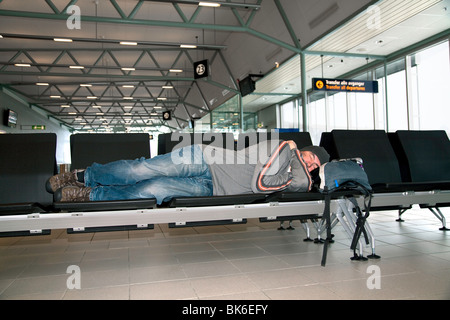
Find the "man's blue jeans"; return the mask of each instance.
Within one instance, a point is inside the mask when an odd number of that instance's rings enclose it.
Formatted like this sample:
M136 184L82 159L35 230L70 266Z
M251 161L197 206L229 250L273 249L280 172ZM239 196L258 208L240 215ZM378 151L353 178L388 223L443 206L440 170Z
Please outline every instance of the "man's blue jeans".
M139 199L148 198L156 198L158 205L174 197L191 196L211 196L213 192L211 175L209 168L204 159L201 147L197 145L192 145L175 150L171 153L156 156L150 159L120 160L105 164L95 163L85 170L85 185L92 188L90 195L90 201Z

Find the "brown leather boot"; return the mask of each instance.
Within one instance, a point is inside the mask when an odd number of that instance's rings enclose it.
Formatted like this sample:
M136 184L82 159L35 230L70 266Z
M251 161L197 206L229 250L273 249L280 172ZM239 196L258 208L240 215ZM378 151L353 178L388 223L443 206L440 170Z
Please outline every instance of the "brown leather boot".
M74 170L72 171L58 174L51 177L47 180L46 185L46 189L49 193L53 193L57 190L63 187L68 186L74 186L83 187L84 183L78 181L77 178L77 173L83 170Z
M91 191L91 187L65 186L55 191L54 196L54 201L57 202L83 202L90 201L89 196L89 195Z

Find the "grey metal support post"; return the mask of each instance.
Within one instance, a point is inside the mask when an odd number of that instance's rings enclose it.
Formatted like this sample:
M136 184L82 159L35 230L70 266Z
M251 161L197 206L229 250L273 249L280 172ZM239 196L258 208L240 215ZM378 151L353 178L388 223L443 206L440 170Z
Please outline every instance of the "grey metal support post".
M306 132L308 131L307 106L307 100L306 79L306 61L305 53L301 51L300 55L301 69L301 87L302 107L303 127L303 131Z

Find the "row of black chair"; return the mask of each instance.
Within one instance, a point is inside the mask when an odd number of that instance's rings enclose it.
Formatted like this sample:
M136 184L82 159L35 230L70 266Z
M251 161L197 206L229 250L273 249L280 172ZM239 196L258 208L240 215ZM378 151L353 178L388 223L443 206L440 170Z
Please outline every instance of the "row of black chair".
M404 192L450 190L450 144L446 132L442 130L424 131L408 131L402 130L392 133L387 133L383 130L335 130L322 133L320 144L330 153L330 160L360 157L364 162L364 168L375 193ZM160 135L159 146L159 153L171 152L174 147L180 147L196 141L210 142L230 148L230 144L224 143L228 137L223 136L222 140L214 141L208 133L206 137L199 134L185 134L181 139L178 133L175 137L170 134ZM269 196L257 195L244 195L248 201L302 201L320 199L321 195L314 193L303 194L281 192ZM190 198L172 199L171 206L193 206L203 203L232 204L236 199L225 197L213 200L209 198L202 199ZM279 132L276 137L282 140L294 140L300 148L313 144L309 132ZM241 133L233 149L238 150L262 139L271 139L270 133L257 133ZM430 209L441 221L445 230L445 218L438 208L448 206L447 202L439 203L419 203L420 207ZM398 204L396 205L379 205L372 208L376 210L399 210L399 222L403 213L413 205ZM286 219L280 217L280 222Z
M450 190L450 143L446 132L442 130L422 131L412 131L400 130L393 133L387 133L383 130L334 130L322 134L320 144L327 149L333 159L341 159L359 157L363 159L364 167L375 193L406 192ZM420 207L429 209L442 220L444 225L442 229L445 229L445 218L438 208L450 206L450 198L448 202L436 203L419 203ZM401 214L411 207L402 206L388 207L380 206L374 210L399 209L399 221L401 221Z
M175 149L197 143L207 144L233 150L240 150L254 144L267 140L293 140L299 149L313 144L309 132L248 132L239 134L236 141L232 133L173 133L160 134L158 138L158 154L164 154L172 151ZM253 194L207 197L192 197L174 198L168 204L169 207L189 207L219 205L252 204L273 201L298 201L299 195L295 199L288 197L293 195L282 193L278 193L275 195ZM239 221L228 219L230 220L213 221L200 221L184 225L169 224L170 228L190 226L201 226L215 224L232 224L245 223L247 220ZM283 221L314 219L318 218L317 214L286 217L273 217L269 220L266 218L260 218L260 222L268 222L279 221L281 224L280 229L283 229ZM302 200L319 200L322 195L303 194Z
M233 150L240 150L264 140L276 139L283 140L293 140L300 147L313 145L309 132L251 132L247 133L239 133L237 140L232 133L166 133L158 135L158 154L165 154L175 149L193 144L205 144Z
M23 210L23 205L28 204L30 210L41 211L53 204L53 197L45 190L45 182L51 176L57 173L56 153L57 137L55 133L38 133L36 134L6 134L0 135L0 201L2 212L8 212L7 209L16 211L14 204L23 203L22 208L17 205L17 210ZM149 134L75 134L70 137L71 161L71 169L83 169L95 162L102 163L123 159L133 159L143 157L150 157Z
M74 209L84 211L130 209L151 207L155 205L155 199L148 199L132 201L108 201L84 203L78 203L74 205L53 202L53 195L47 192L45 186L47 179L58 172L56 158L57 136L53 133L37 133L35 134L6 134L0 135L0 215L40 213L51 213ZM135 134L75 134L70 137L70 142L72 169L82 169L94 162L103 163L123 159L132 159L142 157L150 157L149 135L141 133ZM15 235L30 235L30 230L3 233L4 236ZM47 229L36 234L47 234L51 231Z
M0 178L2 197L0 203L0 215L17 214L84 211L142 209L156 206L154 199L148 199L125 201L103 201L83 203L54 203L52 195L45 191L45 181L51 176L57 173L56 158L56 135L52 133L45 134L14 134L2 135L0 141L0 149L2 174ZM150 152L149 135L144 133L133 134L75 134L70 137L71 163L71 170L85 168L94 162L105 163L121 159L150 158ZM300 132L262 133L251 133L239 134L239 138L236 142L232 133L215 133L211 134L203 133L179 133L160 134L158 138L158 155L169 152L176 148L195 143L212 144L237 150L266 139L294 140L299 147L307 146L312 144L309 133ZM266 201L267 195L255 194L218 197L208 197L204 199L194 198L175 198L166 205L170 207L189 206L223 205L239 203L256 203ZM91 231L114 230L118 228L84 228L78 231ZM212 224L208 220L196 224L199 225ZM216 221L215 224L219 223L224 224L228 221ZM16 234L28 234L27 230ZM229 220L234 224L240 221ZM279 200L290 201L282 197ZM171 224L172 228L180 225ZM127 226L129 230L134 226Z
M363 159L366 172L376 193L383 192L426 190L449 190L450 172L450 144L445 131L400 131L390 134L382 130L335 130L322 134L321 145L325 147L333 158L346 158L359 157ZM52 197L45 189L45 181L57 171L55 158L56 148L56 134L10 134L0 135L0 215L38 212L117 210L128 209L151 208L155 206L155 199L78 203L54 203ZM84 168L94 162L103 163L121 159L131 159L150 156L149 134L77 134L71 136L71 145L72 169ZM170 207L187 207L252 203L272 201L302 201L323 199L320 193L280 193L268 195L257 194L216 197L186 198L176 198L166 205ZM177 134L163 134L159 136L158 153L169 152L181 143L210 143L219 142L225 147L232 145L236 149L272 137L265 133L250 133L240 135L237 143L229 144L235 140L228 134L193 134L184 134L183 139ZM312 144L309 132L280 132L276 137L283 140L294 140L300 148ZM450 203L450 199L446 202L435 204L420 203L421 206L436 210ZM380 206L378 209L393 209ZM399 211L407 208L398 206ZM303 219L303 216L293 218Z

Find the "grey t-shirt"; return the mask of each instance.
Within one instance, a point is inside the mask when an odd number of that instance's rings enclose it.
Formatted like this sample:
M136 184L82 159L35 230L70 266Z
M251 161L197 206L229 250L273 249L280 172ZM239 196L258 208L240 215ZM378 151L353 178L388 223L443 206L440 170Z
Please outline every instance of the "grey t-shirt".
M245 194L260 192L273 192L287 187L290 183L292 179L292 175L290 171L290 162L293 154L286 143L282 144L278 141L270 142L265 141L241 150L236 151L207 145L202 145L204 159L209 166L212 178L213 186L213 195L222 195ZM260 175L262 171L264 174Z

